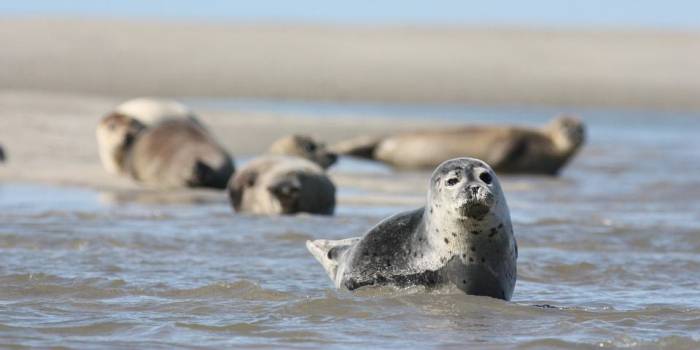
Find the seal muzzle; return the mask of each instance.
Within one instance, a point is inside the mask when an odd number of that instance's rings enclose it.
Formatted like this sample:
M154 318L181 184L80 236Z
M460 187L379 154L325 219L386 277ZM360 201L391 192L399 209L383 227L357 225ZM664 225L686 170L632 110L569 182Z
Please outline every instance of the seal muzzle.
M461 215L478 220L482 219L490 211L495 199L494 196L488 188L484 186L476 184L472 184L465 187L464 196L466 197L466 201L458 207Z

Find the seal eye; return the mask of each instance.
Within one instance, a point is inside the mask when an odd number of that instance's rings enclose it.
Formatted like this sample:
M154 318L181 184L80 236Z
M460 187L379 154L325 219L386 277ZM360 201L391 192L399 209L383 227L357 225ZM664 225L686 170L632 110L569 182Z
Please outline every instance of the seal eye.
M317 148L315 144L311 143L308 143L304 145L305 150L310 153L314 153L315 152Z
M459 181L459 179L454 177L447 180L446 183L448 186L452 186L456 185Z
M492 180L493 180L491 175L487 172L484 172L479 175L480 180L487 184L491 184Z

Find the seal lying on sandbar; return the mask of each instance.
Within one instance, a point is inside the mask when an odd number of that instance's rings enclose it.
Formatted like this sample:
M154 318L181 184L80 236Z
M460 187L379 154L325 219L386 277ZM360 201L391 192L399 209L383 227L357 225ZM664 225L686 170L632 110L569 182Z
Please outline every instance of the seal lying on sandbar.
M498 180L492 169L485 162L471 158L457 158L442 163L431 176L427 198L427 205L423 208L398 214L383 220L362 237L342 240L323 240L307 241L306 246L312 254L323 266L337 288L357 289L364 286L389 285L399 286L422 285L429 287L452 284L467 294L480 295L510 300L516 280L517 245L511 225L509 210Z
M465 156L483 159L500 173L524 173L556 175L559 171L576 153L584 142L585 136L584 124L578 119L571 117L558 117L540 129L534 129L505 126L477 126L438 130L428 130L404 133L386 137L362 137L345 141L334 145L331 149L342 155L348 155L372 159L384 162L399 168L433 168L446 159Z
M315 214L332 215L335 207L335 186L320 166L306 159L298 157L270 155L266 155L253 160L242 168L230 181L228 187L230 201L235 211L269 215L298 213L302 212Z
M119 113L113 113L102 119L97 129L97 134L101 159L106 169L112 173L126 175L140 182L159 187L210 187L224 189L228 180L234 171L233 161L227 152L197 123L187 120L167 120L148 128L136 119Z
M307 159L321 166L322 168L327 169L337 161L337 155L334 153L329 151L324 144L316 141L311 137L303 135L289 135L291 136L284 137L276 141L269 147L268 154L296 156Z
M0 145L0 162L4 162L6 157L5 156L5 155L2 145Z

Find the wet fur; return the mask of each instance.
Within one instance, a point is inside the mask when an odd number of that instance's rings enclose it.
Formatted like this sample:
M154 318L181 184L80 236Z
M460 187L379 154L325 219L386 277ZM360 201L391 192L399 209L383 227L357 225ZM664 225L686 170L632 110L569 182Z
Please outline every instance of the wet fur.
M335 208L335 186L320 166L308 160L298 157L267 155L253 160L232 177L228 186L229 200L235 211L271 215L305 213L332 215Z
M517 244L513 235L508 209L497 178L491 186L494 197L490 212L478 219L461 215L462 207L454 208L453 194L462 199L461 188L447 190L443 184L447 176L453 177L462 172L466 175L459 182L470 185L477 181L471 174L484 169L491 171L486 164L474 159L462 158L444 162L432 175L428 197L428 206L395 215L381 222L360 238L340 241L317 240L307 242L307 248L324 267L337 287L352 290L365 286L388 285L402 286L421 285L432 287L450 283L468 294L482 295L509 300L514 288L516 277ZM487 192L479 195L481 201Z
M234 171L233 161L228 153L198 124L185 120L169 120L143 131L136 139L133 146L128 153L127 168L129 175L139 181L159 187L208 187L222 189L226 188L227 183Z

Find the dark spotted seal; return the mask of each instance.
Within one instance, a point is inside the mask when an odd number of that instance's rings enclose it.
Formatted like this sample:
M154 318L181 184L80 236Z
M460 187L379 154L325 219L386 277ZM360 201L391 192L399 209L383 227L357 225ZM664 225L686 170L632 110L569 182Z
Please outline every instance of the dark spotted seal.
M318 165L304 158L287 156L266 155L255 159L243 167L236 175L231 178L228 188L230 201L235 211L269 215L284 214L307 213L327 215L333 214L336 201L335 196L336 190L334 185L323 169Z
M510 300L516 281L517 245L512 229L508 207L497 177L491 168L482 161L470 158L459 158L444 162L434 171L430 180L426 207L394 215L379 223L362 237L337 241L323 240L307 241L307 248L323 266L337 287L352 290L365 286L388 285L400 286L421 285L430 287L452 284L467 294L480 295Z
M384 137L360 137L335 144L331 149L341 155L349 155L377 160L399 168L433 168L445 160L457 157L474 157L484 160L500 173L524 173L556 175L560 170L576 153L584 142L585 136L584 124L578 119L571 117L558 117L540 129L534 129L510 126L477 126L410 132Z

